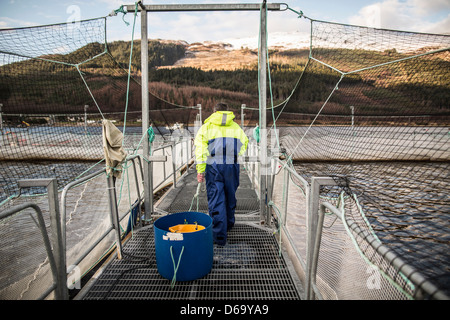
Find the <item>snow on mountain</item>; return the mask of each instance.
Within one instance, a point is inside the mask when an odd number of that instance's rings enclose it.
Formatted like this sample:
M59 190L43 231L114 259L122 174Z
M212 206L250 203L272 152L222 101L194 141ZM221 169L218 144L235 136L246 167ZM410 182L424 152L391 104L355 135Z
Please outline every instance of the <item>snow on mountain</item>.
M293 33L279 32L275 32L268 35L268 47L277 47L281 49L294 49L305 48L309 47L309 34L297 32ZM219 42L227 43L231 45L230 50L238 50L242 48L254 49L258 49L259 40L257 36L253 37L243 38L231 38L225 39Z
M360 32L349 33L345 25L338 25L324 33L317 34L314 39L314 46L320 47L356 49L367 50L383 51L395 49L400 53L413 53L418 50L427 51L434 49L447 48L447 42L442 40L441 36L437 35L434 37L426 37L419 34L413 38L410 33L398 32L389 32L377 30L372 28L364 29ZM274 32L268 34L268 44L269 48L276 48L282 50L310 48L310 36L309 32ZM258 36L246 38L235 38L225 39L219 42L231 44L230 50L238 50L242 48L246 48L254 50L258 48Z
M197 42L189 44L186 43L186 53L185 57L179 60L172 66L165 66L160 68L185 67L190 67L199 68L203 70L232 70L250 67L257 64L258 36L253 37L243 38L234 38L224 39L220 41L211 41ZM309 38L306 34L297 32L295 33L287 33L280 32L276 33L270 33L268 37L268 47L280 51L292 49L303 49L309 47Z

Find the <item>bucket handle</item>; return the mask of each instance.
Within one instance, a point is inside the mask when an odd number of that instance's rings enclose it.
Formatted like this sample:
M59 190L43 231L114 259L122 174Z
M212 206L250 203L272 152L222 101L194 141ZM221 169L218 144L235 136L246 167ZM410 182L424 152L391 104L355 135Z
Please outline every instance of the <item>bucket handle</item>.
M178 270L178 269L181 259L184 250L184 246L183 246L180 254L178 258L178 262L176 266L175 265L175 261L173 255L172 248L174 247L170 246L170 252L173 264L174 269L174 273L171 284L171 288L173 288L175 286L176 280L176 274Z

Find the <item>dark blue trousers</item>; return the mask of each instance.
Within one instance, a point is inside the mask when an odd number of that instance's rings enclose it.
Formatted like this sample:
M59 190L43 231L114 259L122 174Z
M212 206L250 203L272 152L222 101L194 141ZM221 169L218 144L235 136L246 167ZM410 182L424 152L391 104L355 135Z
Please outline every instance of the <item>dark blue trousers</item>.
M214 242L220 245L225 245L227 238L227 231L233 227L235 222L236 195L236 191L239 185L239 164L218 164L214 163L206 165L205 177L206 183L209 214L213 221L212 231Z

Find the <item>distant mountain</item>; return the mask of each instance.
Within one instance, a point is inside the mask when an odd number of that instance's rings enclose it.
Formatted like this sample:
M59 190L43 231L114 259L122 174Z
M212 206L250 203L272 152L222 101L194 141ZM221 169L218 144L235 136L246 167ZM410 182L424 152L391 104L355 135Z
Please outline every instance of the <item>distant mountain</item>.
M231 39L218 42L188 43L181 40L149 40L149 81L150 91L153 95L173 104L187 106L201 104L203 110L211 110L216 101L225 100L237 111L242 104L258 106L258 60L257 38ZM450 86L448 79L449 61L447 52L416 59L410 59L384 67L347 75L322 114L348 114L348 106L359 106L358 113L367 115L394 114L406 113L412 115L422 114L445 115L449 114ZM0 99L5 113L79 113L86 104L92 105L92 99L76 68L35 59L31 59L0 66ZM269 49L272 92L275 106L290 97L290 103L284 108L284 112L315 114L338 82L341 74L323 64L312 61L304 71L310 54L307 39L299 33L283 34L269 37ZM103 112L123 111L127 88L126 84L131 42L116 41L107 44L109 53L82 64L79 68ZM379 64L389 61L401 60L411 54L398 52L395 48L383 51L367 48L354 50L347 48L316 48L314 52L315 57L345 72ZM131 72L135 81L131 84L128 110L139 111L141 107L140 98L141 55L140 40L134 41ZM51 60L79 63L103 52L103 44L93 43L68 54L52 55ZM302 81L295 87L301 76ZM399 104L405 109L400 111Z
M170 66L180 59L184 58L185 56L188 43L184 41L179 41L155 39L156 40L149 40L148 50L149 48L149 68L153 68L163 66ZM131 48L131 41L115 41L108 44L108 49L112 57L123 66L128 68ZM136 70L140 70L141 66L141 40L135 40L133 44L133 49L132 64Z
M230 70L254 68L258 65L258 37L250 37L248 38L232 38L214 42L212 41L198 42L189 44L185 43L186 52L185 57L179 60L172 66L164 66L164 68L185 67L199 68L203 70ZM302 51L309 47L309 39L307 35L298 33L272 33L268 42L269 48L275 55L275 59L286 51L298 50Z
M269 34L268 39L268 43L269 49L276 49L283 50L298 49L309 48L310 35L309 33L291 32L274 32ZM258 37L254 37L242 38L231 38L222 40L222 42L230 44L234 49L245 48L256 50L258 49Z

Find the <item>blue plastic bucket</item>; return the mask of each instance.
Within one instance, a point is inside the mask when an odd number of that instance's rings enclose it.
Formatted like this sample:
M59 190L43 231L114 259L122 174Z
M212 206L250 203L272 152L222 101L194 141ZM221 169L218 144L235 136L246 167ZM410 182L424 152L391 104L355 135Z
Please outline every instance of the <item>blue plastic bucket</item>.
M198 212L182 212L172 214L162 217L155 221L154 226L155 248L157 267L159 274L167 279L174 281L191 281L203 277L211 271L213 260L212 220L209 215ZM197 224L205 227L205 229L194 232L186 233L173 233L169 231L169 228L182 223Z

